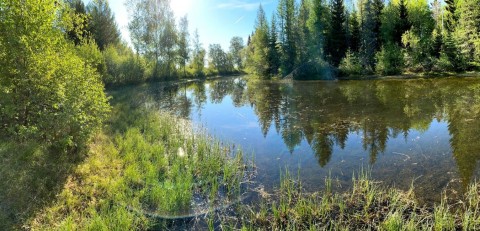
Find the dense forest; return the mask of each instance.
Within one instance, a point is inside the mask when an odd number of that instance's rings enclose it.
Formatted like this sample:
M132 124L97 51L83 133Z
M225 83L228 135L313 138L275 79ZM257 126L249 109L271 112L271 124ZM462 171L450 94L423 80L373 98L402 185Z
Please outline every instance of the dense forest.
M254 32L249 38L245 61L248 72L267 78L274 76L290 76L298 79L327 78L333 75L351 76L376 74L381 75L393 75L405 73L446 72L458 72L476 70L480 67L480 2L476 0L457 0L435 1L421 0L417 1L401 0L386 1L382 0L357 0L350 6L346 6L343 0L280 0L277 11L268 20L261 5L258 10Z

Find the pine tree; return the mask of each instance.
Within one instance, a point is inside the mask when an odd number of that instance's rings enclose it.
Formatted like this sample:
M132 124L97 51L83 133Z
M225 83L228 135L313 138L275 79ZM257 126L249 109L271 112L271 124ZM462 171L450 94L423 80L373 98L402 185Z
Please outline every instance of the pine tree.
M331 8L331 25L329 35L330 36L329 41L329 53L331 61L334 66L338 66L340 62L345 55L347 47L346 41L345 18L345 12L343 0L333 0Z

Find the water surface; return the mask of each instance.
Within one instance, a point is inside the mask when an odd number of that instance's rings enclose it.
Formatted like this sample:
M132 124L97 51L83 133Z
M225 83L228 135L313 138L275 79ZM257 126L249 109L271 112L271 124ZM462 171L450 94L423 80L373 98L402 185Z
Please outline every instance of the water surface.
M447 190L448 196L454 196L462 193L468 184L478 177L477 162L480 156L480 80L467 78L459 79L448 78L434 79L349 81L291 82L255 81L243 77L177 84L155 83L118 90L135 106L146 106L157 110L167 110L203 126L212 134L227 142L239 145L249 153L253 153L258 170L257 183L270 190L278 185L281 172L288 169L303 180L306 190L318 190L323 188L325 177L333 176L337 190L348 189L353 174L362 169L371 169L372 177L385 185L391 185L406 190L413 183L416 195L424 202L438 201L442 191Z

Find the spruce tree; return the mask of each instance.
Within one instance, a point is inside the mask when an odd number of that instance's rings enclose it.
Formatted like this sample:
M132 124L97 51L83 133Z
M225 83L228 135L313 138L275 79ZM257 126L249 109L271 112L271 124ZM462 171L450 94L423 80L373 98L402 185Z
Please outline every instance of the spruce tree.
M373 14L374 26L373 32L375 35L375 47L376 51L379 51L381 47L382 43L381 34L381 30L380 32L382 22L381 21L382 17L382 13L384 6L384 0L373 0L372 5Z
M375 39L376 39L374 31L375 27L375 23L374 14L372 8L372 0L366 0L362 7L363 8L362 13L361 41L360 60L366 71L373 71L375 63Z
M411 28L411 25L408 19L408 11L405 0L400 0L399 5L399 21L396 25L394 39L395 41L398 45L402 45L402 35Z
M453 32L455 28L457 20L458 20L457 13L457 1L455 0L445 0L446 8L445 6L446 12L445 17L446 17L445 21L445 25L448 32Z
M269 58L269 28L267 20L262 5L260 5L257 13L257 17L255 25L255 30L253 35L251 38L251 43L248 49L247 69L252 73L261 77L266 78L270 76L269 69L270 71Z
M277 23L275 14L273 14L271 24L269 38L269 73L273 75L277 75L280 67L280 54L278 50L278 44L277 27Z
M329 21L327 20L329 17L329 12L325 4L324 0L312 0L311 5L310 15L307 23L310 31L311 38L309 46L309 56L315 59L324 59L325 47L327 46L326 41L326 34L328 26Z
M297 32L298 39L296 39L296 46L298 49L298 61L300 65L301 65L307 62L309 58L308 55L308 45L310 38L310 32L308 29L307 23L309 16L309 7L310 9L309 2L306 0L301 0L301 2L297 19L297 23L298 27Z
M358 52L359 51L360 43L360 26L358 20L358 15L355 9L350 16L349 20L350 22L351 29L349 30L351 31L349 47L350 51L354 52Z
M331 8L331 25L329 35L330 36L329 41L329 48L328 48L331 61L334 66L338 66L341 60L345 55L347 47L346 41L345 18L345 12L343 0L333 0Z
M468 62L470 66L475 66L480 67L480 4L480 0L471 0L462 2L458 8L459 14L458 23L455 32L455 37L458 42L458 48L460 52L464 59Z

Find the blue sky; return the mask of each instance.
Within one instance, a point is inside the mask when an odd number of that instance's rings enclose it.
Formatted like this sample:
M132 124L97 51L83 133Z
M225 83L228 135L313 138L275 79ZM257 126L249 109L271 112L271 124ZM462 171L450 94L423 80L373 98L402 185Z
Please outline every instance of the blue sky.
M249 34L252 32L258 7L261 3L269 17L276 8L277 0L171 0L171 6L177 18L187 14L189 21L189 26L192 36L194 30L198 29L199 35L204 48L208 49L208 45L215 43L221 44L224 49L228 50L230 39L234 36L240 36L244 38L245 44ZM115 14L116 21L122 33L123 39L129 42L128 27L128 14L125 5L126 0L109 0L110 7ZM90 0L83 0L87 5Z

